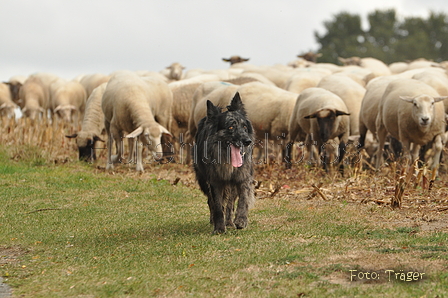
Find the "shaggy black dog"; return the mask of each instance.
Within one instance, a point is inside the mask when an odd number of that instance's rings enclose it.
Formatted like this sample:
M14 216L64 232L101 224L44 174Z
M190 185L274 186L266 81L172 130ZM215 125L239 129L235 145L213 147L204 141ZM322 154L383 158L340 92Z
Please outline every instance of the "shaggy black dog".
M254 175L252 159L252 145L254 141L254 134L252 124L247 118L239 93L236 93L225 113L211 102L207 100L207 116L199 122L195 139L196 143L193 148L194 168L197 180L202 191L207 195L210 212L210 221L214 226L214 234L225 233L226 226L242 229L248 226L248 209L254 201L254 186L253 179ZM237 197L239 197L234 220L234 207Z

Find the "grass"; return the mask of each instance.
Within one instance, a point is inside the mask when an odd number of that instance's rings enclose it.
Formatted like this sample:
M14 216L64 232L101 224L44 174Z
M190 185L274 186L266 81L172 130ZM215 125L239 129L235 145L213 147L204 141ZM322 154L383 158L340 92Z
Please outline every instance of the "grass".
M169 165L148 167L145 174L137 174L131 169L124 168L113 173L108 173L94 165L76 162L56 163L38 147L24 146L19 148L0 147L0 275L13 289L14 297L377 297L444 297L448 291L448 235L445 230L425 231L416 224L419 220L407 221L409 213L376 205L353 203L344 192L335 194L332 200L313 199L307 200L292 190L288 193L282 190L275 196L265 196L260 189L257 193L257 203L250 213L250 226L244 230L230 230L224 235L212 235L206 200L194 182L182 177L185 182L174 185L167 179L160 179L157 173L188 172L185 168L172 170ZM424 272L424 279L416 281L401 281L394 273ZM375 272L381 277L376 280L351 278L351 272ZM313 176L320 174L302 174L304 184ZM388 280L386 270L393 270L392 279ZM267 169L260 177L270 174Z

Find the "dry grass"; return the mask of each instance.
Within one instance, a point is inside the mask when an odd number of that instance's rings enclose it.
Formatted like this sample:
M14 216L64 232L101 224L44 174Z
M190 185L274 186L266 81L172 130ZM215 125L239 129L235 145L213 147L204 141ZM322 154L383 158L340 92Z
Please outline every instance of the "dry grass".
M286 170L279 163L277 159L270 156L271 163L260 162L256 166L257 192L260 197L273 197L277 195L283 195L295 197L303 196L307 199L338 200L365 203L371 203L398 208L422 210L430 210L436 212L448 211L448 183L446 167L443 163L437 178L435 171L429 171L425 168L417 169L416 164L411 167L402 167L398 162L392 162L377 172L368 161L368 157L364 150L360 152L351 153L351 156L356 156L357 161L346 167L344 178L334 171L326 173L315 167L311 167L304 162L293 166L291 170ZM80 129L80 125L70 125L60 121L51 121L44 119L37 121L32 121L28 118L12 119L1 118L0 136L2 145L13 149L12 159L35 158L42 158L42 162L57 163L63 163L77 160L77 148L74 140L64 136L72 134ZM166 178L176 184L180 179L194 185L193 177L186 178L191 174L187 165L169 164L169 166L158 167L156 175L161 179ZM101 150L97 163L97 169L103 169L105 162L105 150ZM21 150L30 146L34 147L36 156L23 156L28 150ZM132 176L131 166L123 167Z

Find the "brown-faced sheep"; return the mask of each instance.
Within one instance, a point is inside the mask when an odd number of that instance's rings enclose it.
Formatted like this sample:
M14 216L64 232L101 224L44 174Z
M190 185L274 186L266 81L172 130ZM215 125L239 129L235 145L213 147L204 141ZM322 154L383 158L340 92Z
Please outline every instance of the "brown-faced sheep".
M313 157L315 150L312 145L317 145L319 153L330 150L334 146L326 143L332 140L338 141L339 157L339 163L343 159L346 145L348 142L350 127L350 120L348 110L343 100L335 94L322 88L313 87L303 91L296 100L289 124L289 133L286 159L287 157L287 167L291 166L291 156L292 146L295 141L303 141L307 147L308 151L311 155L312 162L323 163L324 168L327 169L328 163L333 161L328 160L328 154L325 154L323 160Z
M92 91L91 94L86 103L85 113L82 122L81 131L72 135L66 137L71 138L76 138L76 142L78 147L80 160L91 161L96 160L95 144L99 141L104 142L101 137L104 133L104 114L101 107L102 99L107 83L103 83Z
M359 117L361 106L362 101L366 91L366 89L356 82L347 76L335 75L324 76L317 86L317 87L325 89L339 96L344 102L350 114L350 135L359 135Z

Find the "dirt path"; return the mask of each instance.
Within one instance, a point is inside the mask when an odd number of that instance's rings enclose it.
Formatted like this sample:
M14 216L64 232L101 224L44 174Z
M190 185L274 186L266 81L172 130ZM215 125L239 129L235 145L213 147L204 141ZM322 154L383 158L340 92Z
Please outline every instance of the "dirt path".
M12 297L11 293L11 289L8 285L3 283L3 280L0 276L0 298L5 298Z

